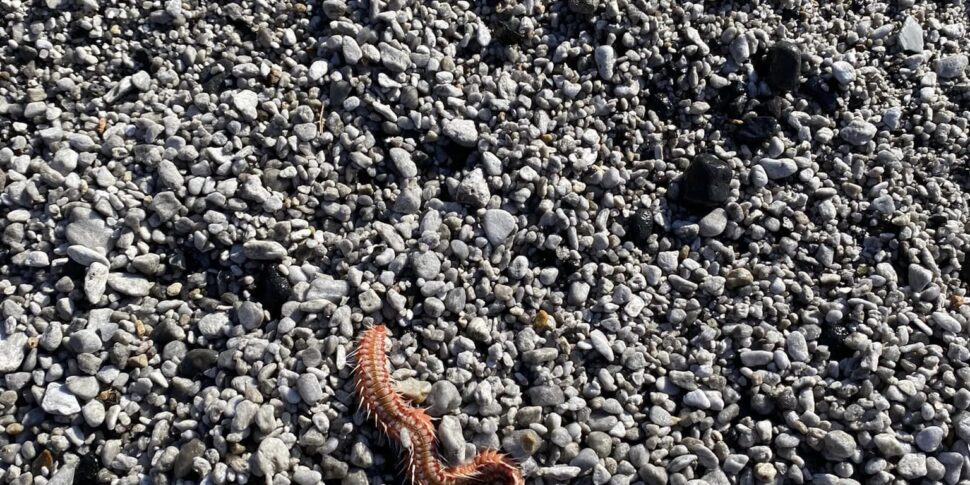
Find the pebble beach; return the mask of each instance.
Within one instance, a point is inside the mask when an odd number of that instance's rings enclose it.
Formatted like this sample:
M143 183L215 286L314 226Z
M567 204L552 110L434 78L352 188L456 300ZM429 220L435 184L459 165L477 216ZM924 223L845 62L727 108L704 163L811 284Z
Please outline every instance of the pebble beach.
M624 0L276 0L3 0L0 4L0 485L151 484L381 485L406 483L408 437L394 441L361 410L355 349L364 331L383 324L392 392L432 417L440 463L456 467L489 449L503 454L529 485L969 484L970 471L970 150L970 4L964 1Z

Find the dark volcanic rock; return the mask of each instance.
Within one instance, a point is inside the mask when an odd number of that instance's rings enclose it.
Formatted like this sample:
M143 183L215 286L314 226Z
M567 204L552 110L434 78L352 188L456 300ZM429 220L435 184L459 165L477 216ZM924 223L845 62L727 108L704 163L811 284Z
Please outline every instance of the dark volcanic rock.
M194 349L187 352L179 367L180 374L189 378L194 379L213 366L214 366L218 359L218 353L210 349Z
M74 474L74 485L86 485L96 483L98 472L100 468L98 461L97 455L93 453L88 453L81 456Z
M649 210L645 208L640 208L632 215L627 222L626 230L628 239L636 243L645 243L649 237L653 232L653 213Z
M715 207L724 203L730 195L730 185L734 175L733 170L728 163L712 155L702 154L695 158L683 175L680 188L682 201L691 205L706 207Z
M740 143L752 145L756 145L768 140L779 130L779 124L775 118L767 116L758 116L756 117L744 120L742 124L734 134L735 139Z
M282 305L291 299L292 293L292 288L286 277L279 273L275 266L271 264L264 267L258 276L256 284L256 288L252 296L254 301L261 303L263 308L269 311L274 317L278 317L281 312Z
M809 95L819 106L824 113L834 113L838 108L838 104L839 96L834 83L825 81L818 77L814 77L806 82L803 89L805 93Z
M797 87L801 71L801 53L796 46L788 42L778 42L769 49L764 60L761 74L773 91L781 92L791 91Z

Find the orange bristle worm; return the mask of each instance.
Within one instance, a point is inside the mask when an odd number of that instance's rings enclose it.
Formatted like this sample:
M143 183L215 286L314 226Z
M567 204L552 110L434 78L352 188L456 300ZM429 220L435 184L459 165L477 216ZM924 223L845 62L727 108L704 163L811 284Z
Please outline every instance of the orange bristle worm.
M356 347L355 389L360 401L360 406L388 437L402 446L408 453L407 473L413 485L456 485L487 484L524 485L524 479L520 469L505 456L494 450L483 450L469 463L446 467L438 457L436 431L431 418L423 408L414 407L394 389L386 355L387 328L381 324L366 329Z

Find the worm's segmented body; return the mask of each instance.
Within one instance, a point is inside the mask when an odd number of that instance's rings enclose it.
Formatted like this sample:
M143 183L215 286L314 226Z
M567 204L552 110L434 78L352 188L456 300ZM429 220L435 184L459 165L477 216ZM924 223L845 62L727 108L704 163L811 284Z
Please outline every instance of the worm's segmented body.
M414 485L460 485L483 484L525 485L524 479L519 468L503 455L494 450L483 450L469 463L449 467L445 467L437 456L435 429L430 416L422 409L411 406L393 387L386 355L387 329L381 324L366 330L359 341L356 352L355 387L363 408L368 414L389 437L403 446L409 453L408 475Z

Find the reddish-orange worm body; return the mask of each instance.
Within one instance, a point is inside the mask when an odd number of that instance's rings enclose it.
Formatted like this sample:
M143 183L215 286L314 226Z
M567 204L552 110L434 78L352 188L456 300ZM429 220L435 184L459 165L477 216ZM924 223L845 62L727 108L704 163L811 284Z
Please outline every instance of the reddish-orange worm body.
M461 485L484 484L524 485L525 481L519 468L506 457L495 450L483 450L470 463L446 467L437 456L436 430L429 415L422 409L413 406L393 389L386 352L387 328L381 324L366 330L358 342L356 353L355 386L361 407L392 440L398 443L407 451L409 460L407 471L410 481L415 485Z

